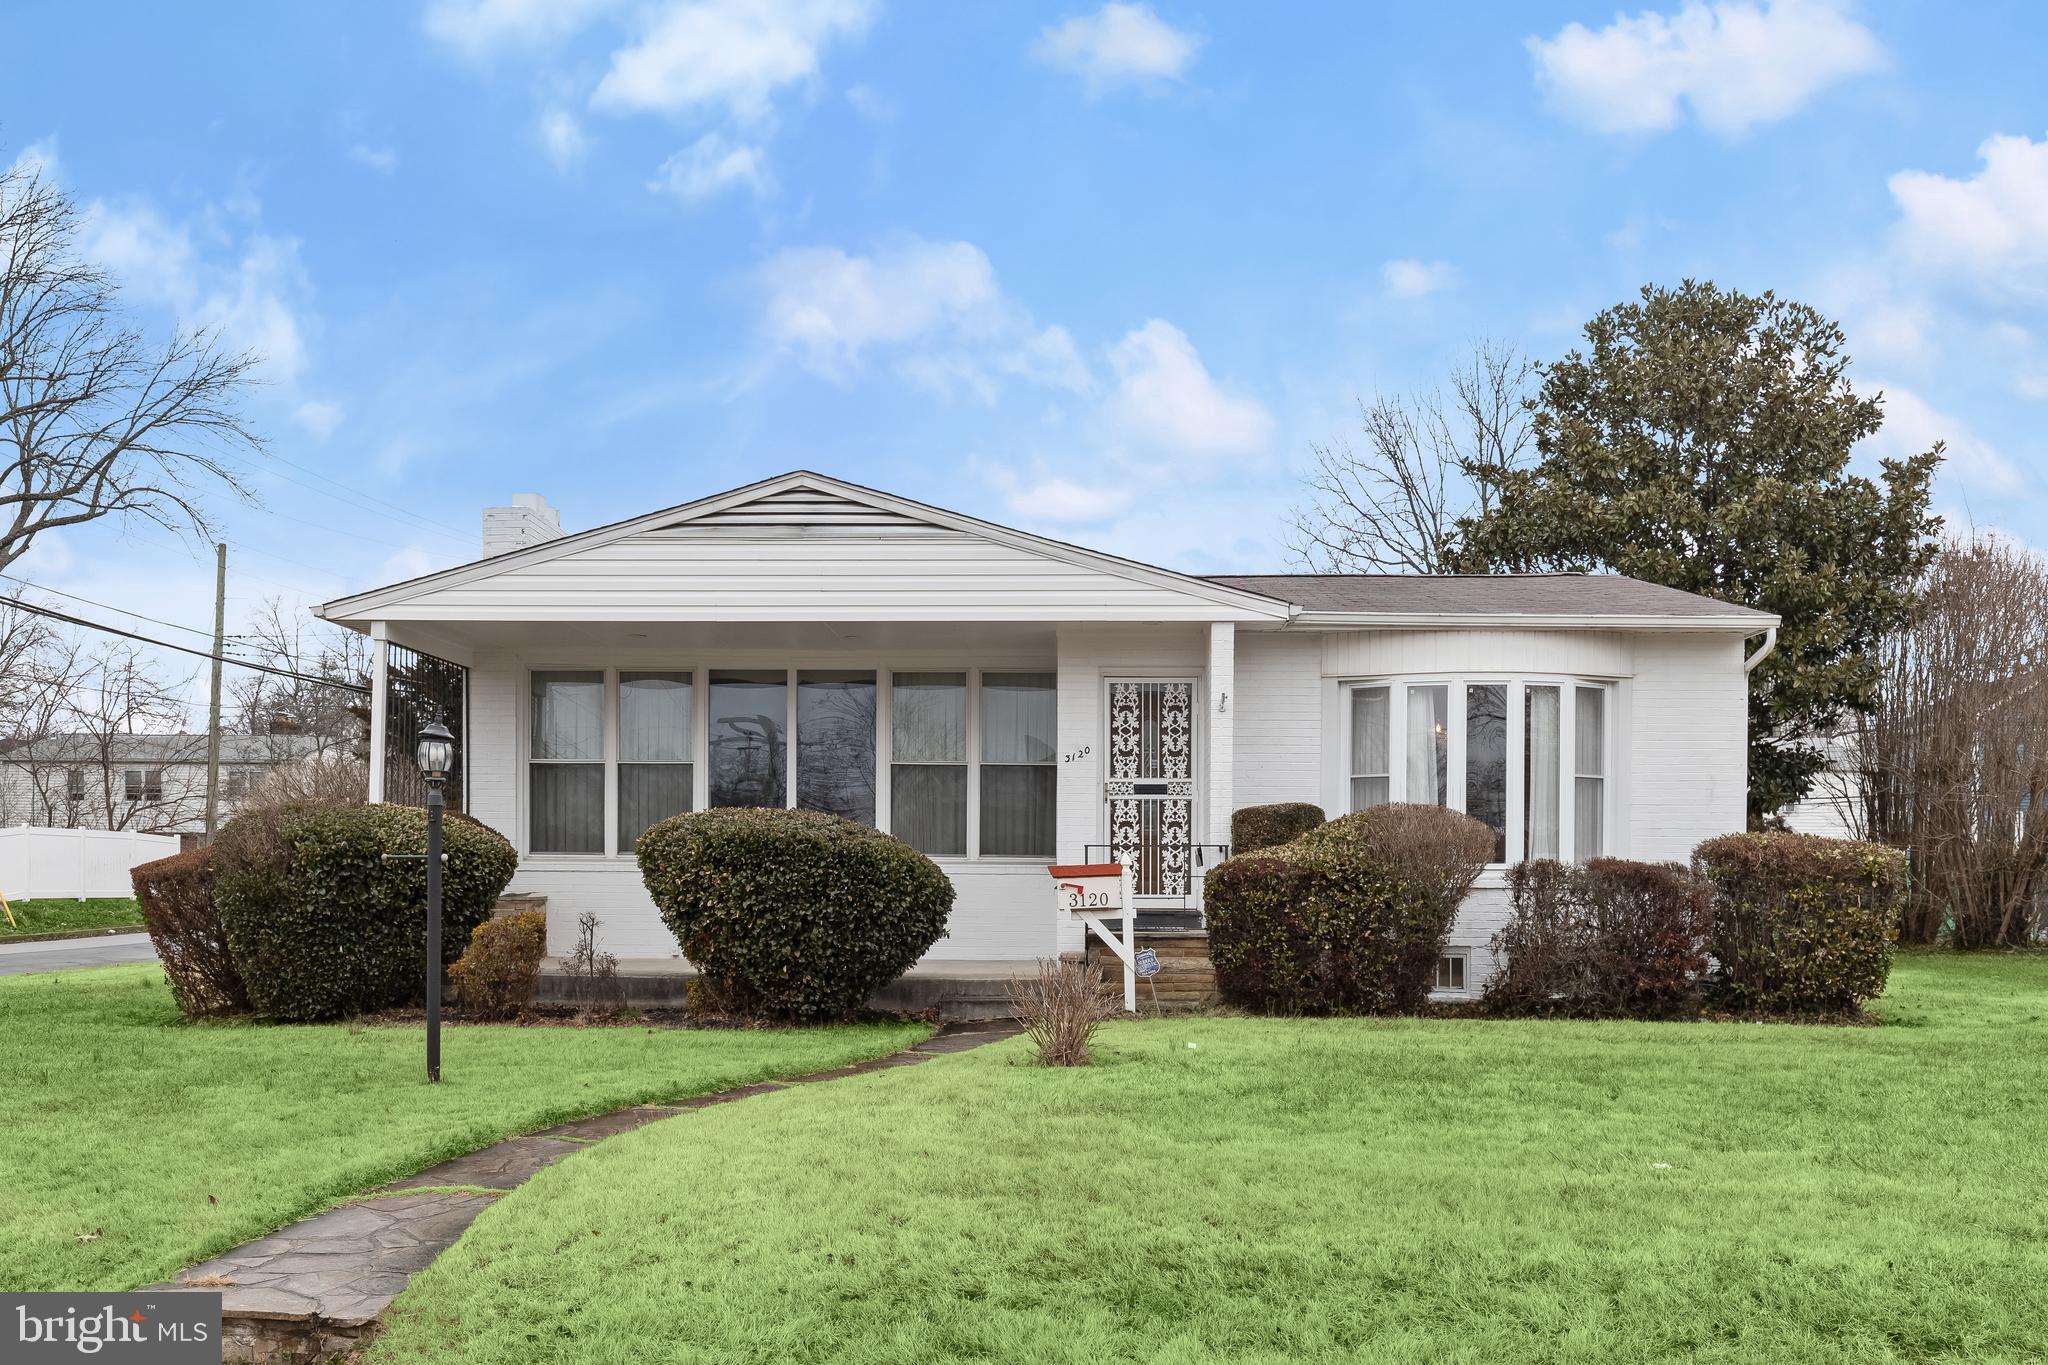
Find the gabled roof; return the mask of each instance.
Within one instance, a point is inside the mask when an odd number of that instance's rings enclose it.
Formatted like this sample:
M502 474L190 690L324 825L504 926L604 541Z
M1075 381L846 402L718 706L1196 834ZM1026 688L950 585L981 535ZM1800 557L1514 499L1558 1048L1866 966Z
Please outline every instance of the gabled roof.
M328 620L363 622L415 599L594 551L649 532L730 531L756 540L827 528L899 534L920 530L957 533L1037 557L1168 592L1219 608L1224 618L1283 621L1290 615L1289 603L1258 592L1060 542L809 471L796 471L715 495L325 603L317 613Z
M1365 618L1377 623L1449 616L1507 623L1577 621L1626 625L1648 621L1703 626L1748 626L1760 630L1778 622L1772 614L1620 575L1556 573L1516 575L1429 575L1309 574L1212 576L1211 581L1290 600L1309 618L1320 616Z

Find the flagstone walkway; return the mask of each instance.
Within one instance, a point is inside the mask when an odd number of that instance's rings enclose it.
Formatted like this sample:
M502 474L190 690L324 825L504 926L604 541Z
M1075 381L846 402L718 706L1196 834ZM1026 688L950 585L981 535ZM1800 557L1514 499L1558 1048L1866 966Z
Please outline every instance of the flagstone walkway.
M949 1027L903 1052L857 1064L662 1104L635 1106L508 1139L446 1162L187 1269L176 1282L154 1288L218 1290L223 1296L223 1359L264 1362L313 1360L354 1349L373 1336L382 1314L413 1276L449 1248L490 1203L556 1161L607 1137L694 1110L788 1088L906 1066L1015 1036L1019 1028L1006 1021Z

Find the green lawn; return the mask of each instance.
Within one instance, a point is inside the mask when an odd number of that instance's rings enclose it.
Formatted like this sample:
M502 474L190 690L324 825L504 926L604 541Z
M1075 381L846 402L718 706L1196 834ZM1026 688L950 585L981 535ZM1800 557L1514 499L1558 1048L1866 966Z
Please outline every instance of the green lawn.
M4 915L0 915L0 943L19 936L72 931L92 931L115 927L133 927L142 925L142 914L133 898L96 898L87 900L55 899L9 901L8 905L17 923L10 925Z
M156 969L146 965L0 978L0 1290L123 1289L168 1278L182 1266L255 1237L327 1203L512 1134L616 1107L845 1064L906 1046L929 1031L919 1024L771 1031L459 1027L444 1034L444 1083L424 1083L422 1029L183 1023Z
M749 1100L614 1139L541 1175L490 1211L401 1297L375 1359L386 1362L837 1361L1800 1361L2042 1361L2048 1347L2048 960L1911 955L1898 962L1881 1027L1442 1021L1158 1021L1112 1026L1092 1070L1030 1068L1018 1042L908 1068Z

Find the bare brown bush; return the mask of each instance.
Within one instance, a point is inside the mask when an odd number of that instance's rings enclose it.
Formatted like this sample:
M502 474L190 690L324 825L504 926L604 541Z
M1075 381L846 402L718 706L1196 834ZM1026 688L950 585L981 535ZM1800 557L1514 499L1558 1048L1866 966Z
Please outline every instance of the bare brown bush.
M1099 1024L1118 1011L1099 971L1090 965L1041 958L1037 977L1014 979L1009 986L1010 999L1026 1035L1033 1043L1042 1066L1085 1066L1091 1062L1091 1042Z
M2041 930L2040 898L2048 885L2048 822L2033 815L2048 796L2048 568L2039 555L2003 539L1981 536L1948 541L1921 583L1918 601L1906 623L1881 648L1882 675L1874 706L1845 746L1856 834L1908 852L1913 882L1900 925L1901 940L1928 944L1945 937L1959 948L2019 946Z

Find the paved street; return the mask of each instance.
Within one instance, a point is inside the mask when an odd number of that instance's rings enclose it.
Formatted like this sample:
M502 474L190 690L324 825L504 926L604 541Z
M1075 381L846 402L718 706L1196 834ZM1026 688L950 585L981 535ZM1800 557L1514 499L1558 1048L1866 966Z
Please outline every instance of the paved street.
M155 954L149 936L137 933L20 944L0 944L0 975L7 975L126 963L154 961Z

